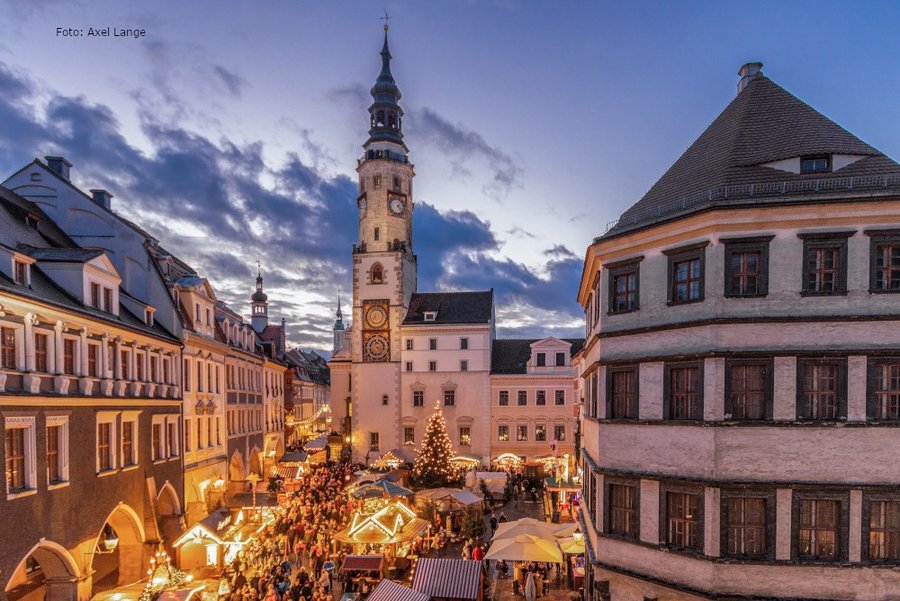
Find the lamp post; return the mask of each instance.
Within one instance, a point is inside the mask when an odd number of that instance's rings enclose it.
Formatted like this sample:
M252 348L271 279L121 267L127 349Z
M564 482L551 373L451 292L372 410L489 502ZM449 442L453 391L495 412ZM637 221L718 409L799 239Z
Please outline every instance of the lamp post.
M247 479L251 482L252 486L252 501L254 512L256 507L256 488L257 484L260 479L260 476L254 472L252 472Z

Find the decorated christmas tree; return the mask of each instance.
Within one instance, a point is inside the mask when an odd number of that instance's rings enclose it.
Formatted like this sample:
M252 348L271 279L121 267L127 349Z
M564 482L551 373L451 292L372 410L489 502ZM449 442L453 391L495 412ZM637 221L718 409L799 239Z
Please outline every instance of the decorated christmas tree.
M446 424L438 401L432 414L427 421L424 437L413 468L413 476L418 484L428 487L446 485L453 476L453 472L450 460L453 455L452 445L446 430Z

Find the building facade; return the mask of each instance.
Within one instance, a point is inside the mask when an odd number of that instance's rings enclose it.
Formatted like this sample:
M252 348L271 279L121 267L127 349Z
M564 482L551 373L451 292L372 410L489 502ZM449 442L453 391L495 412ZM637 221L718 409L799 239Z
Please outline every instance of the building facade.
M893 459L900 450L900 342L896 334L900 313L900 165L815 111L762 74L759 63L744 66L737 96L638 203L588 248L578 299L586 313L587 343L581 355L584 396L583 445L585 500L581 510L592 564L586 592L594 599L890 599L900 587L900 471Z
M132 297L122 285L123 276L106 250L81 248L39 205L0 187L0 378L0 420L3 424L2 458L5 469L4 487L0 495L0 514L6 530L0 556L0 589L6 598L89 599L96 585L134 582L143 575L157 544L179 529L182 500L182 449L181 444L180 341L154 319L158 308ZM41 168L29 169L28 182L43 186L47 195L67 183Z

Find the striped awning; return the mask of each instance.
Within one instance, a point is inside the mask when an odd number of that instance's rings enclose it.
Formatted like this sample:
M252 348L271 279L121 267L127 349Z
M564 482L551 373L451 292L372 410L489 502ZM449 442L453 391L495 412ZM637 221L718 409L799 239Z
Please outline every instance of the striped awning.
M368 597L366 601L429 601L429 596L423 593L414 590L390 580L382 580L375 588Z
M413 589L434 598L443 599L453 599L474 600L478 599L482 588L482 561L468 561L460 559L421 558L417 563L413 585Z

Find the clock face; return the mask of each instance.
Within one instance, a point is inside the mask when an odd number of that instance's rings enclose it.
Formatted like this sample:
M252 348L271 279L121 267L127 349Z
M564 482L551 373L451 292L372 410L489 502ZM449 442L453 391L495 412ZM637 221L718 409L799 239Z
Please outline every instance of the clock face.
M388 351L388 343L385 337L381 335L374 335L367 340L365 347L367 358L372 361L378 361L383 360L387 357Z
M366 320L370 328L380 328L387 322L387 315L384 309L380 306L371 306L366 314Z
M392 212L398 215L404 212L405 207L405 203L402 199L398 198L392 198L389 202L389 206Z

